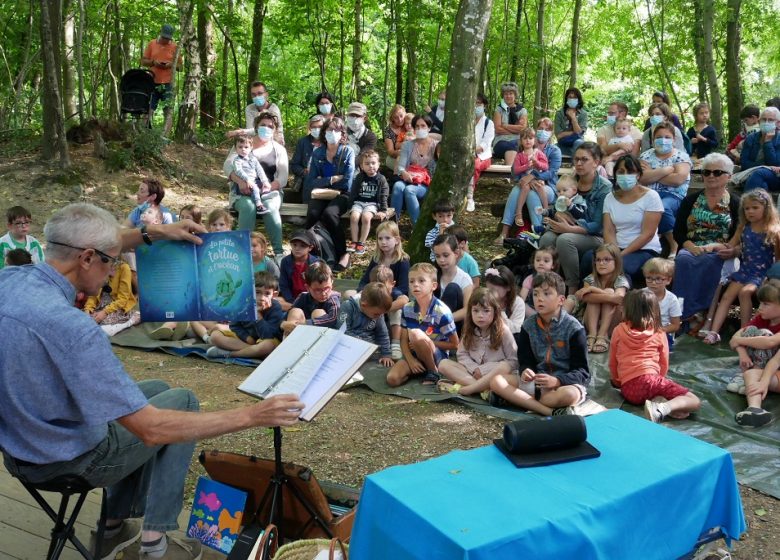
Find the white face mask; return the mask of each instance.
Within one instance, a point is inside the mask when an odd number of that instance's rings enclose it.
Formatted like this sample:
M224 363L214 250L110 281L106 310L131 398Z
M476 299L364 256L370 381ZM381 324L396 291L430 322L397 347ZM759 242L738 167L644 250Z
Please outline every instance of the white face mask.
M328 130L325 135L327 144L337 144L341 139L341 131L336 131Z
M440 109L444 109L445 107L445 99L439 99L438 102L438 106Z
M363 128L364 123L364 119L361 117L356 117L348 116L346 119L347 126L354 131L358 131Z
M476 117L481 117L483 116L485 111L485 107L482 105L478 105L476 106L475 107L475 113Z
M579 100L575 98L574 99L570 98L566 100L566 103L569 108L576 109L579 103Z
M319 139L321 130L321 128L312 128L310 132L310 135L315 139Z
M415 131L415 135L417 139L423 139L427 138L429 134L429 130L427 128L425 129L420 128L422 129L416 129Z
M330 114L332 106L332 104L328 103L323 103L318 106L319 112L324 115L326 115Z

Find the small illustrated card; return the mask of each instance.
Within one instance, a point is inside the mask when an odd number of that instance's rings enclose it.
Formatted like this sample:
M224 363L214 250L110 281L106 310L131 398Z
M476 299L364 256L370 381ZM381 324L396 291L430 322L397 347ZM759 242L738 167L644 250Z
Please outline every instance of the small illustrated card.
M247 493L243 491L205 477L201 475L196 487L191 516L186 532L188 537L198 539L205 545L227 555L232 549L239 534L245 505L247 498Z
M249 233L245 230L202 234L203 244L197 245L182 241L158 241L151 245L143 245L136 248L138 274L139 304L142 321L153 322L202 320L213 321L251 321L257 319L256 303Z

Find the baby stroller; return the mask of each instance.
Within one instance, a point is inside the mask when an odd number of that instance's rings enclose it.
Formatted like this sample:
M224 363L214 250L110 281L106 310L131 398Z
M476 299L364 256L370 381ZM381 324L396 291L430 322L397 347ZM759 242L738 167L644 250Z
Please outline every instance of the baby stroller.
M152 93L155 87L154 76L150 71L143 69L129 69L122 77L120 83L121 100L120 121L124 121L126 114L130 114L136 119L148 115Z

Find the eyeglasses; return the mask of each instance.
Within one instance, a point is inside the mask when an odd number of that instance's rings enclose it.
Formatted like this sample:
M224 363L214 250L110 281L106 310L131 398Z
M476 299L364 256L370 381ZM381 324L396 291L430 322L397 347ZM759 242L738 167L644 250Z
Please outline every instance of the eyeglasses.
M712 175L716 177L720 177L723 175L729 175L729 172L722 170L714 170L704 169L706 170L702 170L702 176L707 177L711 175Z
M12 222L13 227L14 226L21 227L29 225L32 223L31 220L19 220L21 221L16 221Z
M85 251L91 249L96 253L104 264L110 264L111 267L114 268L118 267L121 262L121 258L119 256L113 257L101 251L94 248L86 248L74 246L67 244L59 242L51 241L50 240L46 242L49 244L61 246L81 251Z
M614 259L612 258L596 258L595 261L596 264L606 264L614 261Z
M575 164L578 163L585 163L591 160L587 157L576 157L572 159Z
M669 279L665 277L651 276L647 276L649 277L645 277L646 283L661 283L665 282Z

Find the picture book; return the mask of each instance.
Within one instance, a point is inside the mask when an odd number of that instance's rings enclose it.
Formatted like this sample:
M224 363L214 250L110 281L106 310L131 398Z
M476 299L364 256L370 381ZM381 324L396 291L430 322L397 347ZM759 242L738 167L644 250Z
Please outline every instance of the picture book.
M205 545L225 554L229 553L233 547L239 535L247 496L246 492L208 478L202 475L198 481L195 491L191 515L186 532L188 537L198 539Z
M284 340L249 376L239 387L241 391L260 398L266 398L280 394L296 394L305 405L299 419L311 421L358 369L379 348L375 344L349 336L338 330L322 327L299 325Z
M249 233L245 230L200 234L203 244L197 245L182 241L157 241L151 245L142 245L136 248L138 275L139 304L142 322L151 322L200 320L217 321L249 321L257 319L256 303Z

